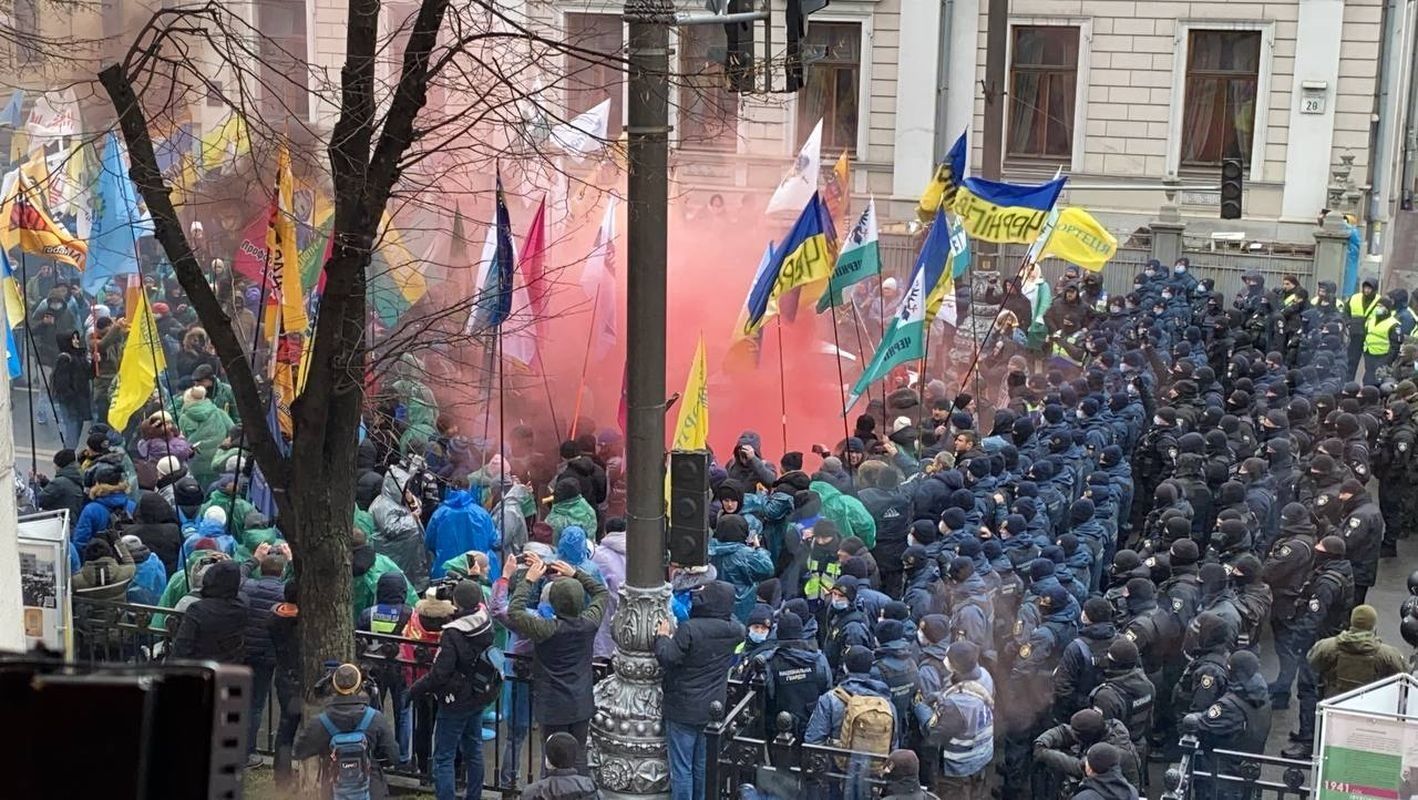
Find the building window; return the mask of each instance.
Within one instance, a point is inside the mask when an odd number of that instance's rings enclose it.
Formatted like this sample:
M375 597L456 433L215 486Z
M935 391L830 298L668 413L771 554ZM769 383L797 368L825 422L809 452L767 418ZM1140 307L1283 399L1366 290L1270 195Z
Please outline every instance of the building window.
M1013 157L1065 160L1072 157L1080 30L1071 26L1015 26L1013 32L1009 108L1009 123L1007 155Z
M262 33L259 39L261 94L261 110L265 120L275 126L287 118L303 121L309 119L309 106L306 9L304 0L258 0L256 10L259 29Z
M1180 159L1183 166L1215 166L1226 158L1240 158L1248 166L1252 150L1261 48L1261 33L1257 31L1196 30L1189 34Z
M679 27L679 95L678 128L680 145L686 148L734 151L737 143L738 96L729 90L724 64L726 53L726 34L722 25L701 25Z
M823 123L822 150L824 154L856 150L858 132L862 29L859 23L835 22L812 22L802 42L805 86L797 98L797 135L800 142L806 139L820 118Z
M567 13L565 17L567 42L581 51L604 54L605 59L574 53L568 56L567 93L567 119L572 118L600 104L609 96L611 102L607 138L613 141L619 137L623 124L623 90L624 74L623 65L616 60L623 57L623 29L621 16L605 14Z
M404 59L420 7L420 3L395 1L383 3L388 22L387 28L392 38L385 53L388 63L388 93L391 100L394 89L402 75ZM425 105L420 114L430 114L443 111L446 100L446 84L452 69L446 68L430 80L426 89ZM437 59L440 51L435 47L433 58Z

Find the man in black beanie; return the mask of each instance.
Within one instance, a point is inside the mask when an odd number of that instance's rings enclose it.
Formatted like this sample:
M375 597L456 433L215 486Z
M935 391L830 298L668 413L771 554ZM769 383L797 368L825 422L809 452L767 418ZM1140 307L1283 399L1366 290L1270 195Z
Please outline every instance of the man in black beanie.
M1045 783L1034 793L1037 798L1072 797L1085 775L1085 757L1091 746L1104 741L1116 748L1120 756L1120 766L1123 777L1131 784L1138 785L1140 778L1140 762L1132 746L1126 726L1117 720L1107 719L1095 708L1085 708L1073 714L1068 721L1050 728L1038 737L1033 744L1035 761L1041 769L1036 773Z
M576 765L580 755L581 745L573 736L564 732L557 732L548 737L544 746L545 776L522 790L520 797L524 800L594 800L600 797L599 790L592 779L577 772Z
M874 659L872 651L866 647L852 646L843 655L843 665L846 675L838 685L819 698L810 718L803 741L809 744L829 743L838 748L883 756L888 755L898 740L898 731L903 727L896 717L888 687L881 681L870 676ZM847 767L844 788L846 797L869 797L868 775L874 770L866 756L853 756ZM844 725L849 715L856 721L854 725Z
M55 475L52 479L42 474L35 475L36 483L40 488L36 498L37 507L41 510L68 510L71 524L76 521L86 500L82 476L79 470L75 453L70 449L61 449L54 454Z
M1138 800L1138 791L1120 773L1121 756L1117 748L1105 742L1100 742L1089 748L1084 764L1085 776L1077 793L1073 796L1073 800Z
M887 785L882 800L926 800L933 797L922 788L920 777L920 763L917 755L913 750L899 749L890 752L882 776Z

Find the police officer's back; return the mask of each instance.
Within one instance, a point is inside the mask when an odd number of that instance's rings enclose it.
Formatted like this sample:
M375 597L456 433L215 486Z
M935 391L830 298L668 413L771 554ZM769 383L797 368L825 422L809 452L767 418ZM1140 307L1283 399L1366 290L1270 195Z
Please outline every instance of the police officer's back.
M1054 702L1055 718L1061 720L1069 718L1074 712L1084 707L1089 696L1102 680L1109 647L1118 636L1117 629L1112 619L1113 610L1108 601L1100 597L1091 597L1084 603L1078 636L1065 647L1054 674Z
M832 687L831 673L824 655L804 639L803 623L796 613L785 611L777 620L777 643L754 658L762 672L769 720L776 720L780 713L786 712L792 715L794 736L801 737L819 697Z
M1140 667L1138 649L1133 642L1124 637L1110 644L1107 655L1107 664L1103 681L1093 692L1090 698L1092 703L1106 718L1119 720L1127 726L1132 742L1145 762L1146 736L1151 731L1155 702L1155 687Z
M1262 753L1270 731L1271 711L1267 684L1259 672L1260 666L1257 657L1249 651L1238 651L1231 655L1228 662L1228 688L1220 698L1203 712L1192 712L1183 717L1183 733L1196 733L1207 749L1221 749L1247 753Z

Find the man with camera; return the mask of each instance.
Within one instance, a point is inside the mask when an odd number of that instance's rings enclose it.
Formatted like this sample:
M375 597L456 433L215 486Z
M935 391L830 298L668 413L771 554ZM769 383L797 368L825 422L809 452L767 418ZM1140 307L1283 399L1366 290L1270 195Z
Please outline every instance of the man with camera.
M462 580L453 587L451 599L457 610L456 618L442 627L439 650L430 670L409 689L414 701L430 693L436 700L438 709L434 732L432 768L436 797L440 800L454 800L456 791L455 760L461 749L466 772L466 798L480 798L484 771L482 748L482 713L501 688L501 658L493 647L493 632L491 615L484 604L481 588L475 580Z
M293 747L293 757L298 760L320 757L321 797L357 797L379 800L388 796L388 789L380 766L396 761L398 749L391 723L383 713L369 704L362 673L354 664L342 664L333 671L327 680L333 694L321 714L306 723L297 734Z

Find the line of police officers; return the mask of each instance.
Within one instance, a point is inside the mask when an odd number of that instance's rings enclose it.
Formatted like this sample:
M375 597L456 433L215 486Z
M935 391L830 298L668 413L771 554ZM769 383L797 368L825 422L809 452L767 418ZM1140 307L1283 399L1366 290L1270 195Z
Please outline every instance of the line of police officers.
M1085 776L1084 753L1099 741L1118 747L1123 777L1142 789L1148 760L1172 757L1181 733L1197 734L1207 747L1261 753L1269 735L1271 710L1287 707L1295 684L1301 719L1285 755L1306 757L1312 744L1315 703L1338 680L1312 670L1308 657L1318 641L1340 634L1375 579L1379 557L1396 555L1396 538L1414 524L1418 466L1415 462L1414 385L1412 351L1400 348L1404 328L1371 284L1341 306L1325 284L1313 299L1290 278L1270 294L1253 274L1226 312L1207 281L1196 281L1182 262L1168 275L1151 266L1123 303L1094 298L1107 311L1087 314L1085 357L1050 362L1046 374L1007 375L1008 407L997 410L988 436L957 410L940 438L950 448L892 490L907 495L913 520L903 559L905 604L849 578L830 590L821 606L824 648L877 645L875 678L898 700L907 680L916 686L915 708L900 703L896 740L920 753L923 773L954 778L977 763L983 736L1002 740L1002 796L1071 797ZM817 697L829 690L808 636L802 647L767 651L770 697ZM907 645L868 641L878 616L906 616ZM1267 681L1256 654L1268 621L1280 664L1278 676ZM984 797L986 781L935 781L953 797ZM1346 684L1366 676L1371 656L1342 658ZM972 666L977 662L1005 690L982 699ZM1354 382L1356 335L1367 361L1368 386ZM956 689L951 666L968 661L970 692ZM1369 487L1371 477L1383 482L1377 503ZM952 643L970 647L948 659ZM932 729L949 719L949 736Z

